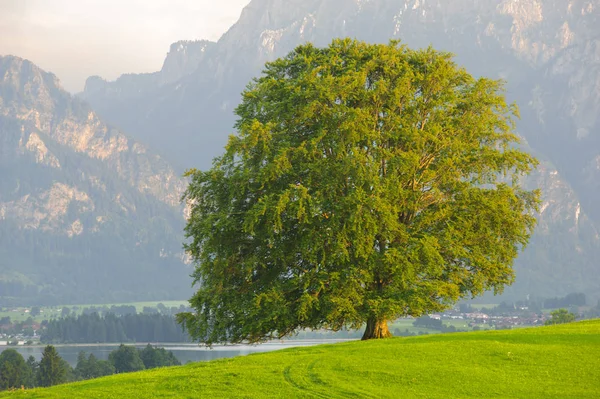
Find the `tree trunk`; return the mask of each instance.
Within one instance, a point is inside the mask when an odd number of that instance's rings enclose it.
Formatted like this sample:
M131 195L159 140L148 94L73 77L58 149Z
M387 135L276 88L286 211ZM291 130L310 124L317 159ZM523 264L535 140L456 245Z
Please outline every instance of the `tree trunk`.
M367 326L363 335L362 340L388 338L393 337L389 330L388 325L386 320L381 320L374 317L370 317L367 322Z

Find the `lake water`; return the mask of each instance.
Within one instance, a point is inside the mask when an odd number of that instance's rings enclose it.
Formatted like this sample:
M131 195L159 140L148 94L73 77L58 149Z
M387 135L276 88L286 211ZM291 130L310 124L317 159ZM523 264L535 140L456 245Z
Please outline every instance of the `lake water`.
M172 352L183 365L189 362L208 361L220 358L228 358L256 353L265 352L295 347L308 346L316 345L326 343L334 343L348 340L335 340L291 340L272 342L256 345L241 345L215 346L211 349L193 344L153 344L154 346L161 347ZM71 366L75 367L77 362L77 358L80 351L84 351L87 354L93 353L99 360L107 360L110 352L118 348L118 344L99 344L95 345L80 344L76 345L54 345L61 357L67 361ZM0 352L9 348L16 349L26 359L32 355L39 361L43 352L44 346L0 346ZM134 345L139 348L145 347L146 343L142 344L126 344L129 345Z

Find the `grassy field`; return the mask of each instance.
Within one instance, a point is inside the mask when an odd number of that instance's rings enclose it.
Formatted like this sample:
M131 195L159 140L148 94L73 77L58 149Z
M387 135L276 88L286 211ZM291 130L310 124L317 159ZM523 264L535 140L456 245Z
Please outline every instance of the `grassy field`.
M563 325L508 331L495 331L446 334L363 342L352 342L306 348L297 348L268 353L129 374L125 374L50 388L0 394L0 398L211 398L263 398L274 397L297 398L561 398L600 398L600 319Z

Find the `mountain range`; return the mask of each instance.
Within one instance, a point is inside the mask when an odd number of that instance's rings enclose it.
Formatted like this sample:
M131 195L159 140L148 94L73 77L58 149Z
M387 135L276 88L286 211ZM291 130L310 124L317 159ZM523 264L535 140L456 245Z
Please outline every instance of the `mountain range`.
M64 91L55 76L18 57L6 56L0 58L0 305L39 303L50 304L116 302L144 299L180 299L190 285L182 248L183 209L179 201L186 184L167 162L153 153L145 146L103 122L87 104Z

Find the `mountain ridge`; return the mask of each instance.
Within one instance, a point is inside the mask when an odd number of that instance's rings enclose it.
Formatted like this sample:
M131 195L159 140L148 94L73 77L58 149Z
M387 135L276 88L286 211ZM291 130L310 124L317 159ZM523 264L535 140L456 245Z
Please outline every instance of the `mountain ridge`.
M14 303L79 303L144 299L183 299L189 288L188 271L181 246L184 210L180 198L186 184L165 160L154 154L145 146L104 123L87 104L64 91L55 75L45 72L29 61L12 56L0 57L0 287L2 306Z

